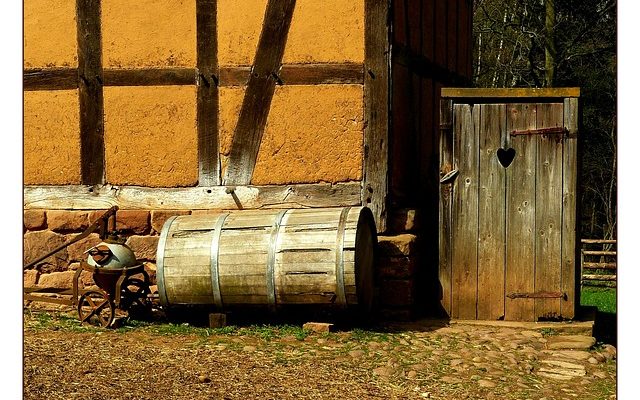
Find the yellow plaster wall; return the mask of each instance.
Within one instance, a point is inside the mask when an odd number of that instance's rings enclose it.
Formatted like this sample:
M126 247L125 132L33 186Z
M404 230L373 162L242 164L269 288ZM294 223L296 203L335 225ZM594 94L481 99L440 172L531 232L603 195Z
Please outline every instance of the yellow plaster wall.
M336 182L362 179L363 137L363 87L359 85L322 85L320 86L278 86L275 92L252 181L254 185L297 183ZM231 147L233 132L238 119L244 93L243 88L220 88L220 144L223 173L226 167Z
M24 68L67 67L77 67L77 47L76 0L24 0L24 56Z
M104 87L106 179L108 183L123 185L136 185L158 187L185 186L196 185L198 176L196 116L196 86L164 86L160 87Z
M364 62L364 0L297 0L287 41L283 62L289 63ZM262 27L267 0L218 0L218 42L219 52L218 59L220 65L248 65L252 64Z
M79 184L81 179L80 163L79 109L78 90L66 90L64 91L48 91L24 92L24 184L28 185L47 184Z
M103 63L105 68L176 67L196 67L196 0L105 0L102 4L102 33Z

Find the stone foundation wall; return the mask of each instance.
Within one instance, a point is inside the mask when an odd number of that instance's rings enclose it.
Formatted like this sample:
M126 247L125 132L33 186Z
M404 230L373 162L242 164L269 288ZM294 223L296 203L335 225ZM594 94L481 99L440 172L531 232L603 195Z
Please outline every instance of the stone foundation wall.
M380 316L384 319L392 319L407 320L413 318L415 313L416 291L416 277L421 260L419 241L419 221L417 209L400 209L392 212L390 218L387 232L378 236L378 263L376 273L377 283L379 290L379 298Z
M23 262L26 264L67 242L80 233L103 214L105 210L85 211L47 210L24 210L23 242L24 246ZM126 243L134 252L138 260L144 263L145 268L151 279L151 283L155 286L156 252L160 232L164 223L170 216L191 214L190 210L119 210L116 216L116 229L126 239ZM73 244L41 262L31 269L24 271L24 287L37 286L59 288L71 288L74 273L80 265L80 261L86 260L86 250L100 242L100 237L96 232ZM81 277L82 284L86 287L94 284L91 274L86 272Z

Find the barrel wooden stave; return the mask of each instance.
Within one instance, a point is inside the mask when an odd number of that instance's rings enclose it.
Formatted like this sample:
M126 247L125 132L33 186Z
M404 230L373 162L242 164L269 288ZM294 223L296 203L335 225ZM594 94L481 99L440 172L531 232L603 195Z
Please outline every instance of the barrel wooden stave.
M216 274L222 306L244 305L311 304L343 307L360 303L359 292L372 293L372 271L356 272L359 263L364 265L363 269L373 269L372 258L376 230L368 233L369 242L356 246L358 232L363 229L372 229L373 219L370 210L354 206L344 213L342 208L321 209L256 210L195 216L177 216L166 233L163 248L158 250L164 265L159 265L163 270L161 274L168 304L215 304L213 273ZM342 293L347 304L340 304L338 281L343 283ZM214 229L222 217L224 221L221 232ZM362 224L363 215L371 220ZM219 240L211 242L217 233ZM276 219L282 217L280 224L276 224ZM211 263L217 258L217 267Z

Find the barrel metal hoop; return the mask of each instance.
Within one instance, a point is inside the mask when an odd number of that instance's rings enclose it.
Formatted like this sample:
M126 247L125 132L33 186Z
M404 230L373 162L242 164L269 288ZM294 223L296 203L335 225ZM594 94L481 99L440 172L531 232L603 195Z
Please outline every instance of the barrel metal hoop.
M164 280L164 258L166 242L170 228L177 216L171 216L165 223L163 227L161 232L157 250L156 271L156 277L160 302L160 304L165 306L169 304L168 302Z
M347 219L349 213L352 207L345 207L341 212L337 228L336 247L336 268L335 272L336 276L336 303L341 306L346 307L347 303L345 292L344 275L344 238Z
M277 215L273 224L271 234L267 261L266 282L267 294L269 307L272 312L276 310L275 276L275 258L277 242L281 221L288 210L282 210Z
M215 224L211 242L210 257L211 262L210 263L212 290L215 305L220 311L223 307L220 287L219 274L219 246L223 225L230 213L226 213L219 216Z

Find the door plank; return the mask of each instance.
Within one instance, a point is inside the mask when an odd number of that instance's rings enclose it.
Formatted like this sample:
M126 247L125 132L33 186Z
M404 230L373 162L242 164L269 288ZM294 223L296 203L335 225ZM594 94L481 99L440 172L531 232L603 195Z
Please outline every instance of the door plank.
M535 292L558 292L561 288L561 256L562 204L562 135L536 135L532 139L537 141L536 182L536 207L535 282ZM563 126L563 103L546 103L537 105L537 129ZM560 299L548 299L536 298L535 303L535 311L536 319L545 318L556 318L560 316Z
M454 165L458 168L459 173L454 182L453 196L452 259L453 292L452 301L452 318L469 319L476 319L477 285L477 254L478 208L478 136L475 127L479 126L479 112L473 105L465 104L455 104L454 109L454 130L457 134L454 139Z
M479 151L479 170L480 182L478 203L479 207L478 248L478 304L477 309L478 319L493 320L504 318L505 238L505 169L498 160L496 153L503 143L507 136L506 125L506 106L502 104L480 104Z
M507 258L506 265L505 291L507 296L511 293L530 293L534 291L535 253L535 185L536 181L535 172L537 143L528 136L509 137L510 145L516 152L514 160L506 170L506 254ZM507 109L507 131L517 130L532 129L536 127L536 104L508 104ZM513 298L505 297L505 320L513 320L530 321L534 320L534 299L528 298Z
M563 318L574 318L576 306L580 303L576 291L576 282L580 282L575 276L581 272L576 265L577 253L576 228L577 213L576 209L578 169L577 165L578 129L578 98L569 98L564 100L564 126L568 131L568 136L564 139L563 160L563 174L562 203L563 207L562 226L562 291L567 294L567 300L561 302L561 310Z
M439 219L439 279L441 290L441 305L447 316L451 316L452 273L451 268L451 244L452 222L451 205L453 182L440 184ZM440 179L452 171L453 167L453 137L454 133L452 127L452 100L442 100L440 106L440 136L439 140L440 152Z

